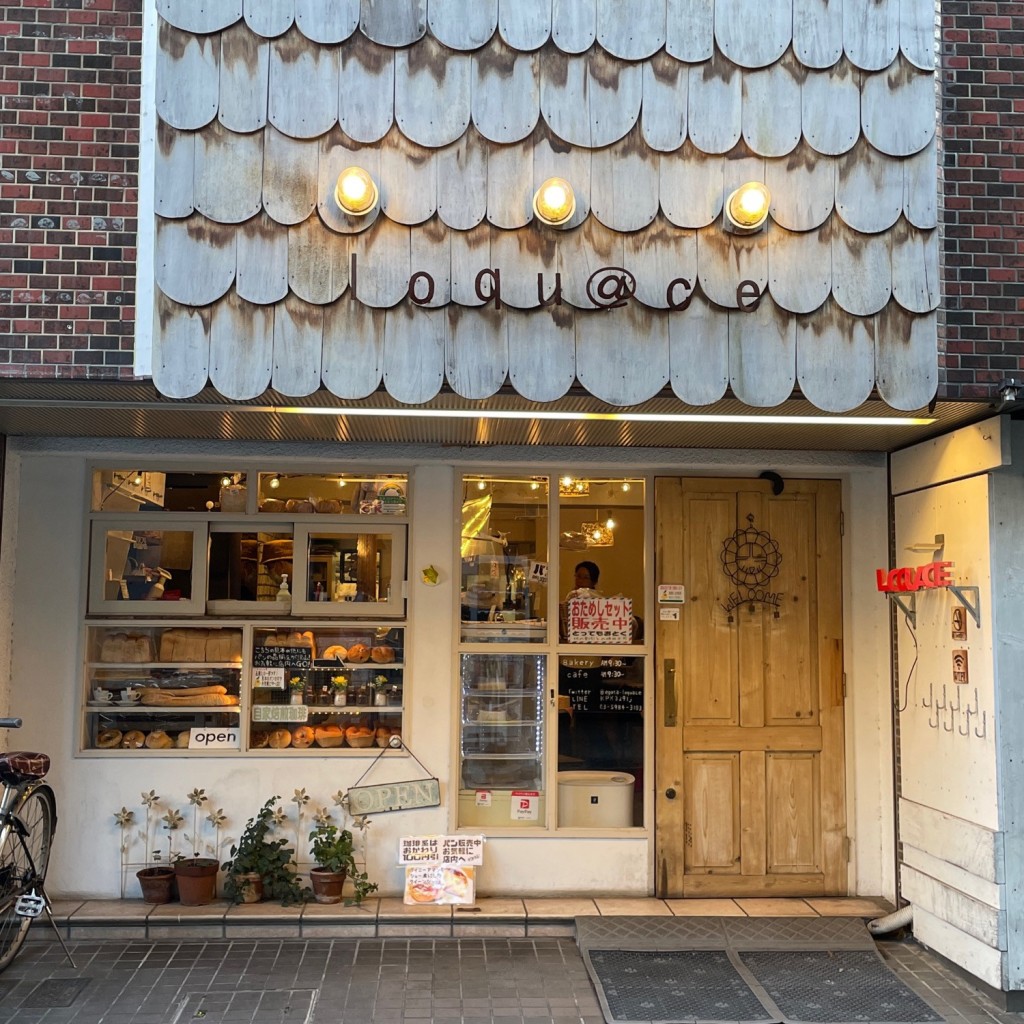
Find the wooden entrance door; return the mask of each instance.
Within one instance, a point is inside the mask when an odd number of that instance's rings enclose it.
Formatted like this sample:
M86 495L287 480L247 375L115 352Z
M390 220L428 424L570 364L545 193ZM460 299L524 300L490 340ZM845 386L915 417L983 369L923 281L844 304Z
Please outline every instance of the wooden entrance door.
M657 551L656 577L659 584L683 584L687 592L677 618L657 621L656 840L657 889L660 897L846 894L846 842L839 482L788 480L777 497L766 480L660 479L656 483Z

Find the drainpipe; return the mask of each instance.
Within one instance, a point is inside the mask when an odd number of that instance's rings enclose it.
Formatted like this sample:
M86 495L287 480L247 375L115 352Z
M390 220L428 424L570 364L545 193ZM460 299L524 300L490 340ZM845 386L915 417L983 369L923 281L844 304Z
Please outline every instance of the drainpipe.
M908 904L892 913L868 922L867 927L871 935L880 935L890 933L911 924L913 915L913 906Z

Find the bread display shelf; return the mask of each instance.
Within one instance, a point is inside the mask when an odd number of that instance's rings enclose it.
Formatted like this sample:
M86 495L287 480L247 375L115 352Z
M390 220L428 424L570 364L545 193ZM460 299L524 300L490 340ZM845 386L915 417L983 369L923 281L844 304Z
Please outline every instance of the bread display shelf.
M138 716L164 716L168 715L177 716L195 714L216 714L225 713L238 715L242 709L237 705L211 706L195 706L181 705L170 707L108 704L103 706L89 705L86 709L87 713L111 716L131 715Z
M461 755L463 760L484 760L486 761L527 760L540 761L541 755L535 752L529 752L527 753L464 753Z
M306 721L309 716L356 716L372 714L376 715L403 714L403 708L397 705L389 706L356 705L346 706L289 705L253 705L252 710L252 722L297 722ZM265 711L261 709L273 709L273 711Z
M232 670L240 671L242 667L241 662L207 662L203 661L181 662L123 662L119 663L98 661L87 662L87 667L91 669L116 670L126 670L136 672L142 670L165 669L186 669L193 670L199 668L205 669Z
M475 688L471 688L466 694L469 699L476 700L491 700L502 701L512 697L534 697L538 695L536 690L513 689L503 690L484 690Z
M531 727L536 728L538 724L536 720L516 720L494 721L481 721L469 719L463 719L463 726L470 727L488 729L495 729Z

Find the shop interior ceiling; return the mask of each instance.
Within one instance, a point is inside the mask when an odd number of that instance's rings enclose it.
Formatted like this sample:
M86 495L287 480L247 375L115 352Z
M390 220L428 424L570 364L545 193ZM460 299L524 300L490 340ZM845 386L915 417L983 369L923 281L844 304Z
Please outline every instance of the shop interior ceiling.
M870 400L834 423L804 399L796 398L772 409L755 409L729 397L709 406L689 407L668 393L627 409L605 405L586 394L572 394L548 404L530 403L510 390L476 403L446 392L423 406L407 407L381 392L362 400L342 402L323 389L301 399L268 392L248 402L231 402L210 387L189 400L170 400L158 394L151 382L105 382L0 380L0 432L7 436L163 438L287 442L309 441L460 446L559 446L820 451L894 451L1002 411L997 402L940 402L889 426L859 425L851 420L893 416L893 411L880 400ZM817 417L811 424L735 422L636 422L613 419L583 419L584 414L620 414L624 412L661 415ZM477 410L523 413L555 411L581 415L580 420L449 418L448 411ZM406 416L410 408L435 415ZM914 418L933 421L913 423Z

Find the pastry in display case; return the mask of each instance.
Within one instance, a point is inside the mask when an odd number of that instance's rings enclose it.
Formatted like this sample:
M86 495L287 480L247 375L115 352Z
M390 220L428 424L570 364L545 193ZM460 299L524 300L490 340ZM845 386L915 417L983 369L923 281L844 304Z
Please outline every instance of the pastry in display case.
M248 745L252 751L366 751L398 745L402 732L404 692L404 627L341 625L334 623L300 628L254 627L251 666L251 709Z
M240 708L240 682L242 663L242 628L238 626L209 627L150 625L131 622L88 627L86 639L85 710L81 749L91 751L158 751L218 749L241 749Z
M545 657L534 654L464 654L460 658L461 695L460 788L460 826L521 826L542 824L544 812L543 754Z

